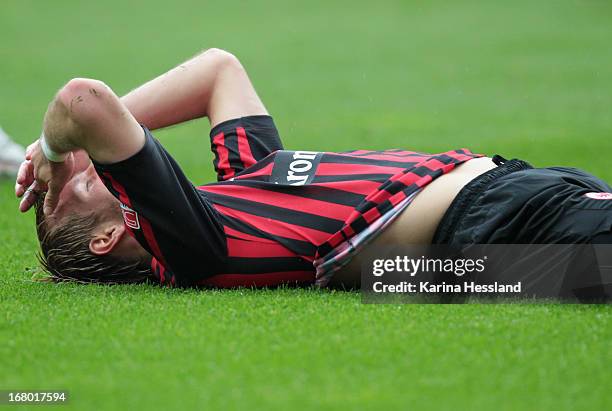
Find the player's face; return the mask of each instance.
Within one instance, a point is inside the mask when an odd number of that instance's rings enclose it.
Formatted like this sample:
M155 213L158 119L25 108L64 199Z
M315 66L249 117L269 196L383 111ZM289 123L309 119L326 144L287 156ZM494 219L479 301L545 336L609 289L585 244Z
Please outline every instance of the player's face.
M101 215L110 217L115 214L120 215L119 203L106 188L101 180L98 176L92 163L88 159L85 161L81 160L77 162L74 173L71 179L64 187L60 195L58 205L52 216L56 221L73 212L81 213L88 212L101 213Z

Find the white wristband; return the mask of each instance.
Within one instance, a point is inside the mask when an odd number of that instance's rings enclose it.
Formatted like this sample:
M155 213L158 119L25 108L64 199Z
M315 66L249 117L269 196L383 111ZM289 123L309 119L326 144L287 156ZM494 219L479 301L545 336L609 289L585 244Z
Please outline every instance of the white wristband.
M49 161L54 162L60 163L64 162L68 154L69 153L58 153L51 149L46 141L44 131L41 135L40 140L41 148L45 156Z

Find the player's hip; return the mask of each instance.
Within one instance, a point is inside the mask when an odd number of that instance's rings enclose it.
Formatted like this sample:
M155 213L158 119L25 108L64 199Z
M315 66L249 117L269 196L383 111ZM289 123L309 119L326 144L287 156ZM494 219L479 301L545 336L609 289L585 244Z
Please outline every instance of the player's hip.
M466 185L455 198L437 227L432 242L453 245L501 243L516 244L528 244L583 243L596 242L598 237L609 235L612 228L612 188L600 179L581 170L563 167L535 168L522 160L510 160L483 174Z

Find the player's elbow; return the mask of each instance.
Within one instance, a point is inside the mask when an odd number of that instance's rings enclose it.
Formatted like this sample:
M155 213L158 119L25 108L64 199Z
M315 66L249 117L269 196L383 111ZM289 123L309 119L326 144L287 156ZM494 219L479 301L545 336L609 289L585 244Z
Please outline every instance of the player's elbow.
M67 83L58 93L57 99L65 106L69 116L78 123L86 122L90 120L109 99L115 96L112 90L103 82L95 79L79 78L74 78Z
M109 87L103 82L99 80L84 78L74 78L64 85L64 86L59 93L60 97L64 103L70 104L71 101L73 105L80 96L84 101L86 97L91 96L95 98L103 98L112 93Z

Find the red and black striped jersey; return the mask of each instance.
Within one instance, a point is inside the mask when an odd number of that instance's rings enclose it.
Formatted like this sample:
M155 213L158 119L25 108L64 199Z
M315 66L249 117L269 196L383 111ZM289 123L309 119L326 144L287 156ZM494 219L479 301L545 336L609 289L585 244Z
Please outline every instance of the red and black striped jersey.
M112 165L95 164L99 174L109 190L121 201L124 220L129 231L153 257L152 266L161 283L184 285L237 286L262 286L286 283L313 283L315 278L314 260L332 250L337 244L363 230L408 196L426 185L437 177L452 170L455 166L478 156L465 149L436 154L428 154L402 150L367 151L361 150L338 153L284 150L272 119L268 116L253 116L223 122L210 131L218 182L196 186L187 179L176 162L145 127L146 143L142 150L131 158Z

